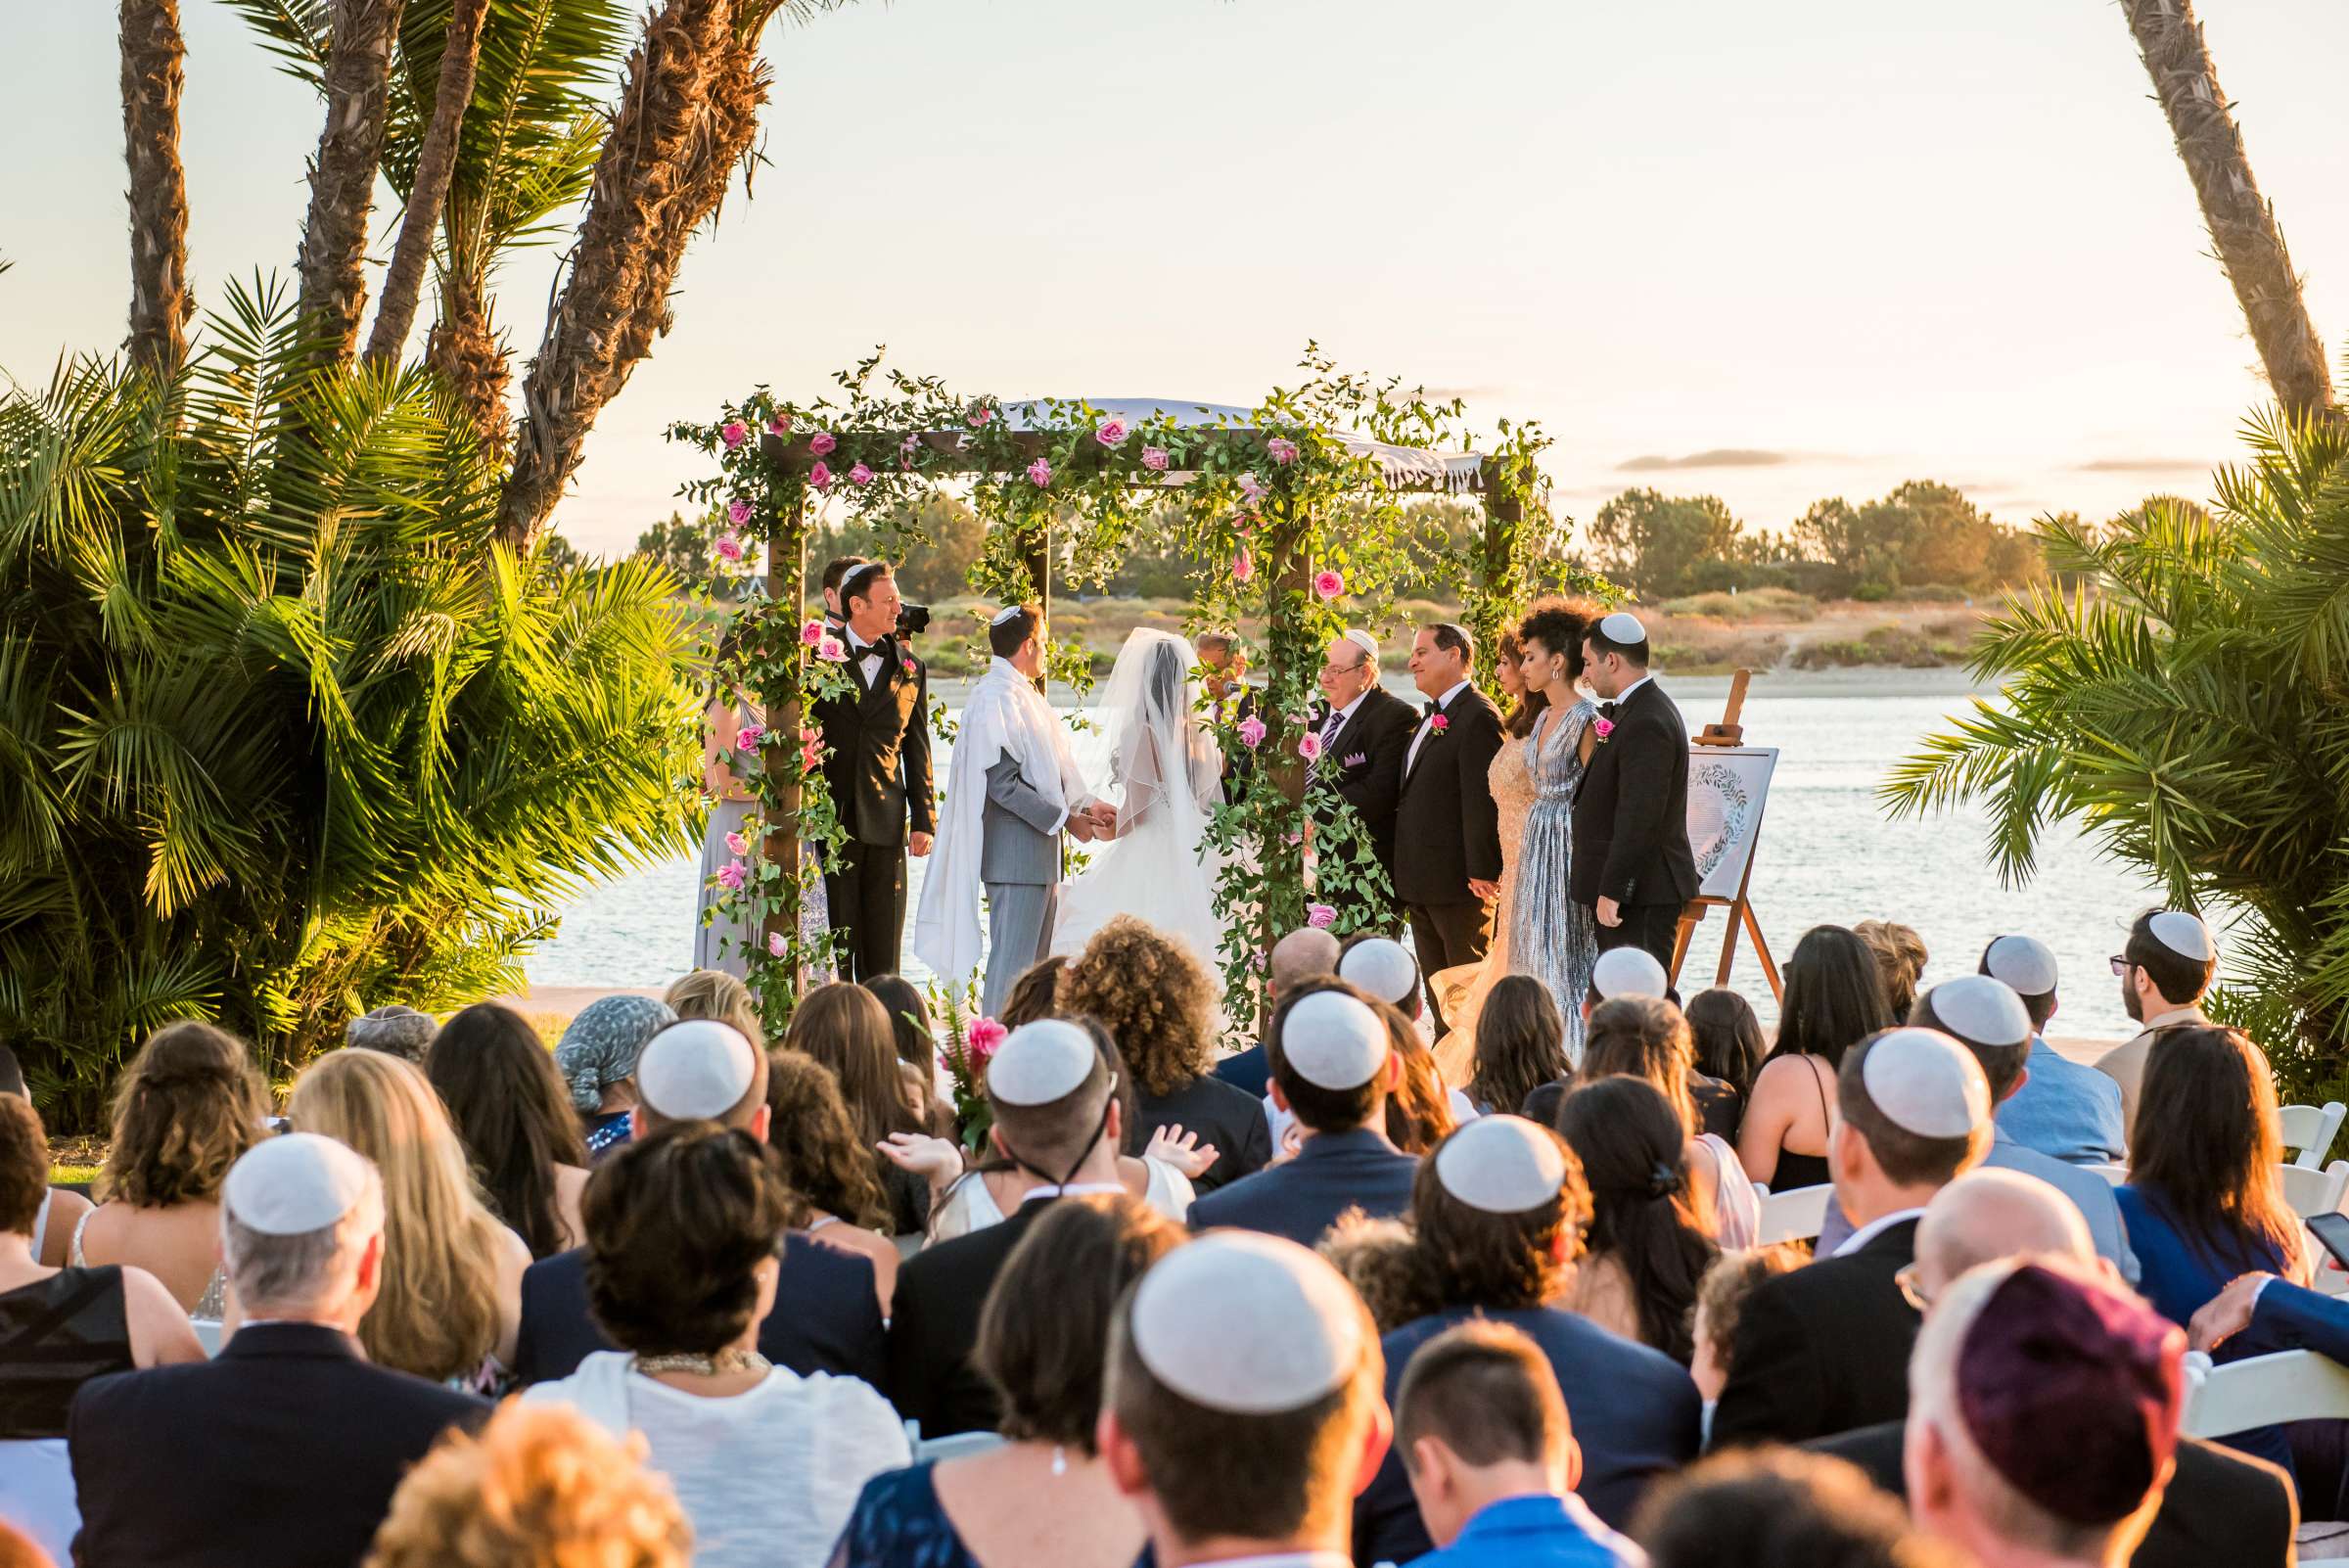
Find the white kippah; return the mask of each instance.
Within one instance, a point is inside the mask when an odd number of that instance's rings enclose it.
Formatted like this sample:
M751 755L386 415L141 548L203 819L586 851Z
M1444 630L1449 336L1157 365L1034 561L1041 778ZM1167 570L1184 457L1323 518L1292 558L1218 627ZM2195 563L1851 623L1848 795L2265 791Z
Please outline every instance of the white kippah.
M990 626L1004 624L1024 612L1025 605L1014 605L1003 608L990 622Z
M1341 957L1337 970L1339 977L1389 1002L1401 1004L1419 984L1418 965L1399 942L1386 938L1373 938L1356 945Z
M1367 631L1357 628L1349 628L1342 635L1344 640L1352 642L1362 649L1372 660L1376 660L1379 653L1379 647L1375 638Z
M1221 1229L1166 1254L1142 1275L1128 1310L1128 1333L1138 1358L1158 1381L1186 1400L1214 1410L1242 1415L1268 1415L1300 1409L1341 1388L1360 1365L1365 1352L1362 1313L1356 1292L1328 1263L1292 1241L1267 1234Z
M1662 964L1644 948L1622 945L1598 954L1592 972L1591 984L1603 1000L1626 996L1664 998L1670 989L1668 977Z
M273 1235L297 1235L319 1231L341 1221L361 1201L369 1185L369 1162L336 1139L315 1133L294 1132L264 1139L248 1150L233 1166L222 1187L223 1208L236 1222L252 1230Z
M1988 1081L1971 1053L1951 1037L1935 1029L1911 1027L1890 1031L1870 1044L1862 1065L1863 1084L1872 1104L1891 1122L1917 1136L1939 1138L1965 1136L1990 1116Z
M651 1039L642 1051L635 1074L641 1098L650 1110L672 1120L720 1118L735 1107L749 1090L756 1076L757 1052L747 1038L731 1026L711 1018L685 1020L665 1029Z
M2182 911L2164 910L2152 914L2149 921L2150 934L2166 947L2183 956L2198 962L2208 962L2215 956L2215 945L2204 922L2193 914Z
M1281 1057L1307 1082L1334 1091L1349 1090L1369 1083L1384 1067L1390 1048L1388 1031L1375 1013L1360 1000L1340 991L1314 992L1293 1003L1283 1021L1279 1043Z
M986 1083L989 1095L1000 1103L1016 1106L1049 1105L1076 1091L1088 1078L1100 1055L1090 1036L1080 1026L1063 1019L1041 1019L1021 1026L1005 1038L988 1064Z
M1973 975L1952 979L1929 989L1919 999L1937 1025L1966 1044L1990 1047L2006 1047L2027 1043L2034 1033L2028 1011L2017 992L2004 982L1991 976Z
M2057 961L2051 949L2035 938L2018 934L1996 938L1986 949L1983 963L1988 973L2011 987L2018 994L2029 996L2045 995L2056 990L2058 979Z
M1548 1135L1533 1122L1513 1114L1496 1114L1469 1121L1445 1140L1434 1156L1437 1176L1445 1191L1470 1207L1493 1214L1517 1214L1540 1208L1555 1199L1567 1176L1566 1159L1554 1135Z
M1600 620L1598 630L1609 640L1622 644L1633 644L1647 641L1645 625L1635 616L1626 612L1615 612Z

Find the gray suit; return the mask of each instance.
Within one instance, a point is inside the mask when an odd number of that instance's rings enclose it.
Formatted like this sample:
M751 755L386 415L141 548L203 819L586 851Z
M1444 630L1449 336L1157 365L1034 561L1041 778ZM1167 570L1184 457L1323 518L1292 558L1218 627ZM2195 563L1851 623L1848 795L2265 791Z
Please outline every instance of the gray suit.
M990 945L982 1003L986 1016L996 1017L1018 976L1048 954L1057 904L1060 874L1060 832L1069 810L1051 806L1026 778L1019 761L1006 751L986 770L986 798L982 811L981 876L989 904Z

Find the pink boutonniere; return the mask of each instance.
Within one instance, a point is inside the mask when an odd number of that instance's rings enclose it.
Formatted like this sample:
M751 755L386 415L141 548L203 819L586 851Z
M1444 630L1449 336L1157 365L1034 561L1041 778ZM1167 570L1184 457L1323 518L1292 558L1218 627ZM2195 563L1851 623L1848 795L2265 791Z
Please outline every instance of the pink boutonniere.
M915 662L910 656L901 660L901 669L904 675L910 677L914 675L916 671Z
M1593 720L1592 728L1597 744L1604 744L1610 737L1615 727L1614 720L1603 717L1599 717Z
M1440 713L1432 716L1430 721L1431 735L1441 735L1449 729L1449 720L1447 715Z

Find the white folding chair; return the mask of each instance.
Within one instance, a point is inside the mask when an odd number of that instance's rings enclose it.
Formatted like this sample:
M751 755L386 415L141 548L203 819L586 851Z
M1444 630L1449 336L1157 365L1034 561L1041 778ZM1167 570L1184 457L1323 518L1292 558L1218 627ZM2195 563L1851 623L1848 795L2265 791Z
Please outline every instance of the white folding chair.
M2284 1106L2280 1111L2280 1141L2292 1164L2305 1169L2321 1169L2345 1117L2349 1117L2349 1106L2339 1101L2329 1101L2321 1107L2299 1104Z
M2282 1422L2307 1419L2349 1417L2349 1367L2309 1350L2294 1350L2257 1357L2215 1367L2205 1353L2189 1352L2185 1360L2186 1394L2182 1428L2188 1435L2209 1439Z
M1766 1245L1790 1240L1815 1239L1819 1235L1833 1190L1831 1184L1818 1184L1776 1193L1764 1192L1756 1243Z
M970 1431L933 1439L923 1439L918 1436L918 1423L910 1421L906 1423L914 1463L950 1459L987 1452L1001 1446L1006 1441L1000 1434L990 1431Z
M2294 1213L2301 1217L2333 1212L2339 1209L2345 1190L2349 1190L2349 1160L2336 1160L2321 1172L2290 1163L2280 1167L2283 1194Z
M2130 1178L2130 1169L2126 1162L2102 1162L2084 1166L2081 1168L2094 1171L2114 1186L2125 1184Z
M219 1319L191 1318L191 1325L207 1359L218 1355L222 1341L223 1324Z

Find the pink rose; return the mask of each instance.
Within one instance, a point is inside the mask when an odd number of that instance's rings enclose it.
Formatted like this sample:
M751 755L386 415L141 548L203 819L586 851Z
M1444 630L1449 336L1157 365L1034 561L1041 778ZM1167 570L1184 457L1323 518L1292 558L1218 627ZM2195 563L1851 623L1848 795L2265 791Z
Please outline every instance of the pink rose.
M1267 445L1268 455L1278 466L1287 466L1295 462L1299 454L1299 447L1294 441L1275 437L1268 439Z
M738 859L720 868L716 874L716 880L721 887L729 891L740 891L745 883L745 868Z
M1323 749L1322 740L1316 732L1309 730L1300 736L1297 745L1298 753L1301 758L1309 762L1314 761L1322 755Z
M823 756L823 749L820 743L810 743L803 746L801 754L804 771L811 773L820 767Z
M821 490L828 488L834 477L827 464L818 460L811 468L808 479L809 484L814 488Z
M805 623L801 630L800 639L805 647L813 647L819 642L823 634L823 626L820 620L811 618Z
M1252 473L1241 477L1240 489L1244 499L1252 505L1261 501L1267 493L1265 489Z
M1246 583L1253 579L1255 568L1252 553L1244 545L1235 555L1232 568L1232 576L1235 582Z
M1145 445L1141 454L1141 460L1145 469L1155 472L1166 472L1170 466L1170 455L1166 448Z
M1342 575L1333 570L1325 569L1315 575L1313 580L1313 590L1317 597L1326 602L1334 599L1345 592L1345 582Z
M758 748L765 738L766 730L762 724L754 722L741 725L738 731L737 751L746 751Z
M1447 715L1440 713L1432 716L1430 723L1431 734L1441 735L1449 729L1449 720Z
M739 563L744 557L744 549L739 539L731 531L718 536L714 546L716 554L722 559L730 563Z
M1244 744L1252 750L1261 745L1267 732L1267 727L1262 719L1253 715L1238 722L1237 731Z
M992 1018L983 1017L972 1021L966 1032L966 1042L970 1055L975 1061L983 1063L990 1059L1010 1033L1003 1024Z
M851 469L848 476L851 482L859 486L867 485L873 482L875 476L872 470L862 462L856 462Z
M911 657L901 659L900 666L903 674L911 678L916 672L916 663Z
M749 842L745 834L738 831L725 834L725 842L730 853L738 857L746 854L749 850Z
M1026 477L1038 488L1048 487L1054 475L1048 460L1039 456L1029 465L1026 471Z
M828 431L820 431L810 438L809 449L812 454L819 457L828 455L835 450L838 444L836 437Z
M1611 735L1614 728L1614 721L1605 717L1599 717L1593 720L1592 729L1598 741L1605 742Z
M1101 425L1095 432L1095 438L1102 446L1115 447L1122 445L1128 438L1131 430L1123 419L1112 418Z
M1308 926L1317 929L1327 929L1334 925L1337 913L1333 906L1325 903L1315 902L1308 904Z
M738 498L728 502L727 515L730 522L737 527L748 523L752 516L752 508L747 501Z
M778 437L787 436L792 428L792 417L787 413L778 412L769 419L767 426L768 432Z
M820 728L809 726L803 726L798 733L798 737L802 744L807 746L819 746L822 742L822 734Z
M921 437L917 434L909 434L902 438L899 447L900 452L909 455L917 451L921 444Z
M838 636L827 633L821 637L817 646L817 656L826 662L837 663L845 662L847 655L845 645Z
M770 956L779 959L785 957L788 945L786 936L780 930L769 934L767 940L767 949Z
M984 403L973 407L967 417L967 423L974 428L982 428L993 419L993 410Z
M724 425L720 432L721 440L729 451L737 448L747 440L749 436L748 428L739 420L733 420Z

